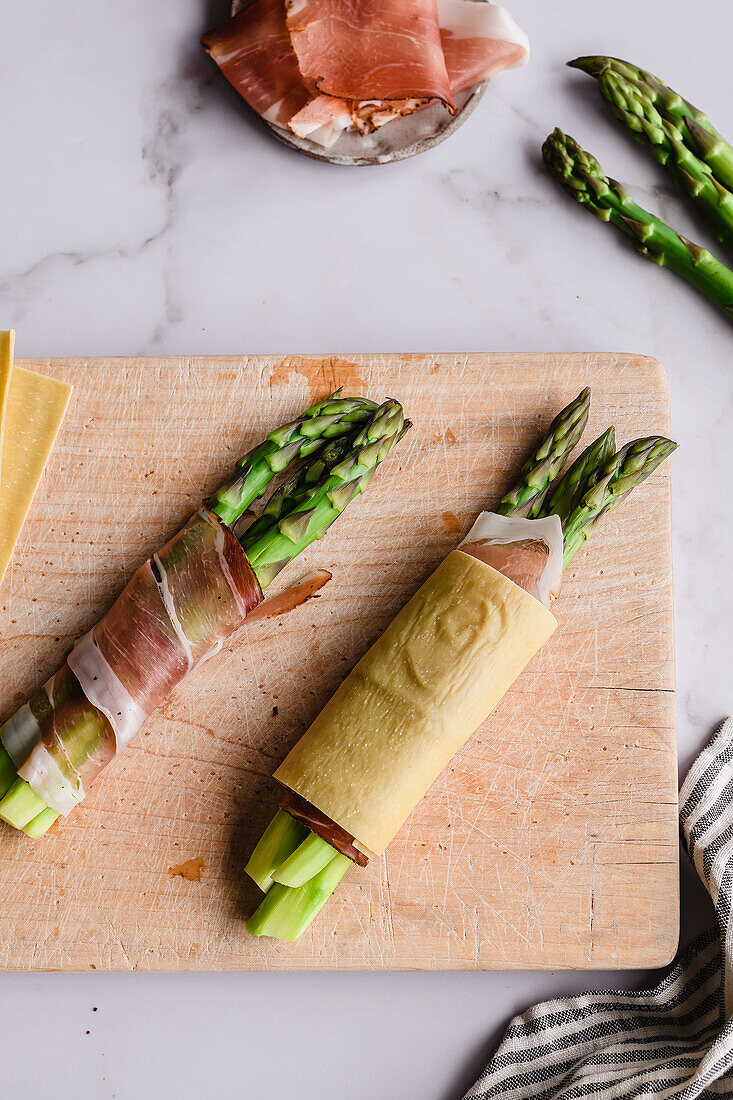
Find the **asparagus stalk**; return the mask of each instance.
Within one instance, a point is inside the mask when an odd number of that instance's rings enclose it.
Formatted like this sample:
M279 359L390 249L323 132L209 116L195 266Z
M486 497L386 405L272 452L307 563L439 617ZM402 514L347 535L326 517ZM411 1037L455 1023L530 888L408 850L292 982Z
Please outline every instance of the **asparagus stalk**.
M261 586L265 588L289 562L314 541L321 538L328 528L355 497L365 491L378 464L384 459L410 426L404 419L401 407L396 401L386 401L355 437L350 454L326 473L322 480L295 498L286 497L285 504L293 503L284 516L276 521L270 530L252 540L244 539L247 556Z
M676 443L659 435L635 440L615 451L615 428L610 427L588 446L554 485L537 515L558 515L562 521L564 536L564 568L568 565L585 541L590 538L602 516L622 502L631 491L645 480L677 447ZM533 478L532 459L525 466L522 479L514 492L514 498L519 502L524 478ZM522 515L519 503L515 512L510 505L502 514ZM543 465L545 459L539 457L534 460L537 469ZM570 411L578 399L562 411Z
M635 137L648 146L659 163L666 168L715 226L718 239L724 244L733 244L733 193L717 180L710 166L686 143L684 123L671 120L662 116L650 96L644 93L644 85L627 80L624 76L609 68L599 73L598 84L601 95L616 117Z
M590 390L586 387L552 422L547 434L538 448L521 469L518 484L503 497L497 509L500 514L533 517L539 514L546 494L550 486L562 469L568 455L579 441L587 421L590 403Z
M272 885L274 873L297 849L310 833L307 828L284 811L279 809L262 836L245 867L245 871L265 894Z
M332 894L352 863L348 857L336 852L331 860L316 874L302 885L296 888L276 883L272 885L257 909L247 921L245 927L250 934L265 935L289 942L296 941L305 930Z
M26 827L48 808L46 804L33 790L25 780L17 778L3 798L2 803L2 819L15 828L21 830Z
M320 448L325 441L347 434L356 426L365 423L374 413L377 405L363 398L342 399L338 390L328 398L311 406L295 420L276 429L260 444L238 461L231 477L213 495L207 503L223 522L231 527L254 502L262 496L275 475L283 472L294 459L308 457Z
M547 515L557 514L564 523L577 506L587 489L589 478L597 468L608 462L615 452L615 429L611 427L586 448L554 486L542 514Z
M597 218L610 222L632 239L637 250L660 266L669 267L703 293L729 316L733 316L733 272L714 257L711 253L680 236L657 217L637 205L618 181L606 177L597 161L570 137L555 129L542 146L544 161L548 171L576 201L587 207Z
M38 839L42 837L55 822L59 816L58 812L48 807L47 807L28 823L21 831L33 839Z
M321 451L302 467L295 477L284 483L272 493L259 516L240 537L240 541L245 551L266 533L272 531L278 522L282 518L299 503L304 500L308 491L312 489L330 473L334 467L346 458L352 449L357 432L355 431L348 435L343 436L328 443Z
M286 858L275 870L273 874L273 882L293 888L297 888L303 885L323 869L338 854L336 849L326 841L316 834L310 832L297 849Z
M607 74L617 75L625 81L634 85L645 98L649 100L664 119L678 128L684 143L708 165L716 179L726 188L733 190L733 148L712 124L707 116L654 75L628 62L611 57L597 56L584 56L569 62L569 66L583 71L599 80Z
M44 804L26 782L19 779L14 763L4 747L0 743L0 808L5 804L11 818L9 822L32 838L39 838L49 829L59 816L57 812Z
M591 536L601 517L620 504L636 486L640 484L677 448L677 444L665 437L653 436L635 440L625 445L607 462L593 471L589 478L586 491L566 520L564 527L564 547L563 566L567 567L579 549Z

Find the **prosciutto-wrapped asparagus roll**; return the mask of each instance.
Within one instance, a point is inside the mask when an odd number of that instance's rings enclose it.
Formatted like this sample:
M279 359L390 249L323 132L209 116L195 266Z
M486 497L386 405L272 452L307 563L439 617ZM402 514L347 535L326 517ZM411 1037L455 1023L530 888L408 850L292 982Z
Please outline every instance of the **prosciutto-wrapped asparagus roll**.
M565 460L581 436L588 415L589 391L585 390L554 420L544 441L522 470L518 485L502 500L497 513L482 513L460 547L448 555L359 662L274 775L285 788L279 810L248 862L247 872L267 894L246 925L250 933L297 940L349 867L381 854L450 759L480 725L558 625L549 607L559 593L562 571L603 515L655 469L677 445L659 436L635 441L616 452L612 428L590 445L562 477Z
M91 784L181 680L214 654L262 600L264 590L285 565L323 533L356 495L364 491L377 465L406 430L400 405L390 401L378 408L371 401L344 399L337 394L305 411L298 420L272 432L266 441L239 462L233 475L160 551L141 565L103 619L76 644L63 667L0 728L0 818L35 837L43 834L59 814L67 814L83 799ZM271 480L297 458L307 459L297 476L274 492L259 517L238 538L232 528L266 491Z

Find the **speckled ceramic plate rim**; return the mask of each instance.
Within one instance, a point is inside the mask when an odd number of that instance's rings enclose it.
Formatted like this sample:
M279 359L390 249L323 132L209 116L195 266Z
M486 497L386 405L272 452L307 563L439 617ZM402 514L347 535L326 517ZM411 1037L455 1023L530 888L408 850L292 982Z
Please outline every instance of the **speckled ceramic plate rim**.
M344 166L374 166L407 159L433 148L445 140L467 120L484 94L489 81L485 81L471 89L452 117L441 105L430 106L414 116L387 124L380 133L383 138L393 134L397 140L393 148L380 153L366 152L359 156L338 151L342 141L340 137L330 149L323 149L314 143L298 137L282 128L271 123L252 111L266 129L279 141L303 155L326 163ZM422 115L424 119L427 112L435 112L434 129L416 139L408 130L406 135L401 133L405 123ZM231 12L233 16L243 9L247 0L232 0ZM398 142L401 136L404 143Z

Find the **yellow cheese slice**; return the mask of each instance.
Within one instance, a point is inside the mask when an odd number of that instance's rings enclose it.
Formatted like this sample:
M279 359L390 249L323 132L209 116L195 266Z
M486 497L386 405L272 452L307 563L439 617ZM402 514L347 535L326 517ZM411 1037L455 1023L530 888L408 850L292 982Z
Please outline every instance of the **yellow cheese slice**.
M0 577L1 581L21 530L64 416L71 392L71 386L56 379L14 366L12 370L4 420L4 434L0 467Z
M274 775L276 779L312 804L352 835L366 853L380 855L450 759L480 725L557 626L554 616L537 600L493 568L460 551L453 551L429 578L353 670Z
M9 393L13 360L15 335L14 330L0 332L0 465L2 460L2 448L5 417Z

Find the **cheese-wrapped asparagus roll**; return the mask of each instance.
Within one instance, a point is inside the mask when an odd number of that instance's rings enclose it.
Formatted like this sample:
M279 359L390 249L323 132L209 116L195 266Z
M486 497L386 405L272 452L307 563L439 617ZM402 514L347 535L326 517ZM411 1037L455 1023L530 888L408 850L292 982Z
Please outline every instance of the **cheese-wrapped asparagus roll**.
M376 467L405 430L402 409L393 401L379 408L370 401L340 399L336 394L277 431L239 463L231 480L157 553L139 568L101 622L77 643L62 669L0 728L5 755L0 760L0 818L38 837L59 814L67 814L83 799L92 782L182 679L219 649L263 598L263 590L284 566L325 531L351 500L365 489ZM268 483L296 457L310 456L297 477L275 492L262 514L238 539L231 527L266 490Z
M518 486L502 500L498 514L482 513L460 547L447 556L346 679L274 775L286 789L278 814L253 854L246 870L268 895L246 925L251 932L292 940L301 934L350 865L381 854L440 772L487 716L558 625L549 606L559 590L563 566L591 532L601 514L612 508L676 446L658 437L634 442L615 454L612 429L593 443L556 484L567 456L580 437L588 415L589 392L585 391L555 419L545 440L523 469Z
M381 854L448 762L488 715L558 624L548 608L502 572L468 552L454 550L427 580L347 678L276 772L274 777L354 837L355 846L369 856ZM537 554L546 561L541 573L562 564L560 520L516 519L515 543L502 545L505 559L511 562L513 549L530 540L549 550L549 545L531 528L551 523L556 532L554 552ZM500 565L499 544L483 544L493 548L495 560Z

